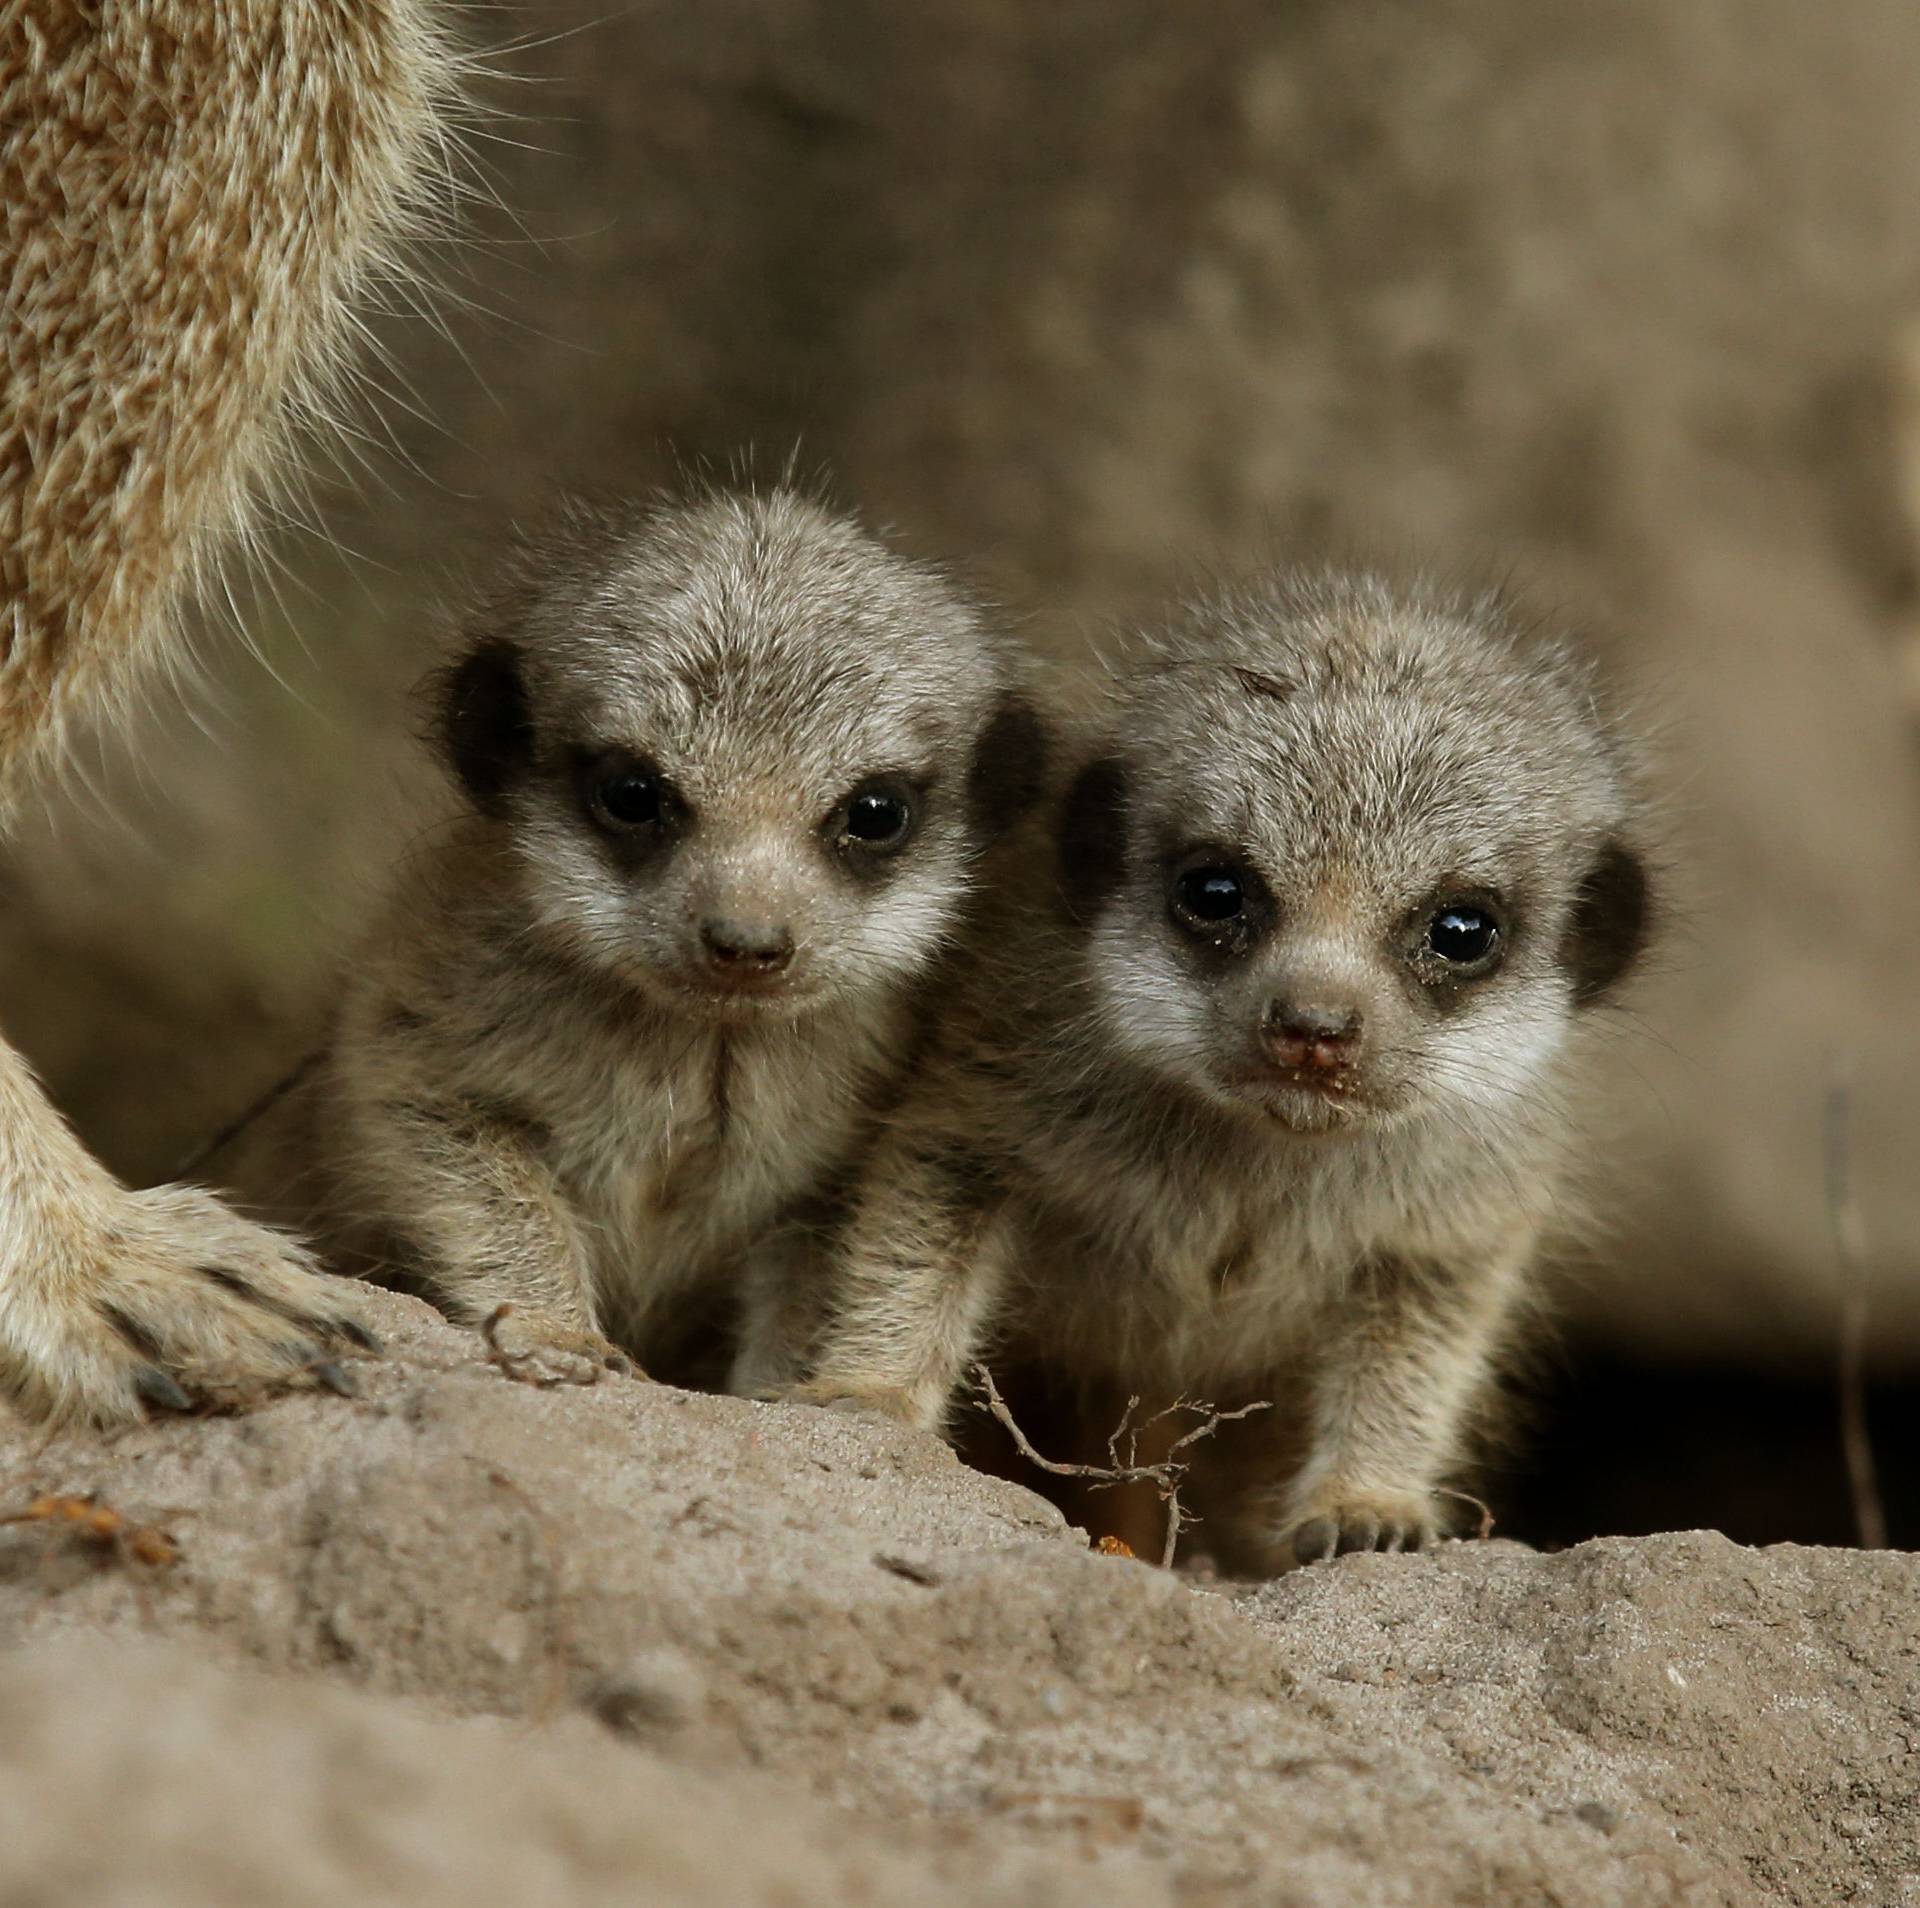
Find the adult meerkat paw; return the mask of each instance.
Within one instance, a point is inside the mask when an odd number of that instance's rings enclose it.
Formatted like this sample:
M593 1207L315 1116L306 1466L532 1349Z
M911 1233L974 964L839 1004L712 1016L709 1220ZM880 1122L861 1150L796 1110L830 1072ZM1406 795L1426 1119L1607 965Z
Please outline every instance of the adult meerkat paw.
M1424 1493L1375 1491L1342 1493L1314 1506L1284 1534L1281 1544L1285 1567L1293 1567L1354 1552L1393 1552L1425 1550L1436 1542L1442 1530L1442 1519L1432 1499Z
M812 1405L849 1414L871 1417L930 1430L938 1428L939 1411L931 1409L912 1391L899 1387L826 1379L789 1387L777 1394L781 1401Z
M337 1356L349 1350L376 1352L379 1343L344 1299L348 1282L320 1271L310 1253L296 1241L234 1213L209 1193L187 1186L88 1197L82 1223L69 1232L45 1226L10 1238L0 1224L0 1391L34 1419L59 1424L89 1423L106 1428L139 1420L149 1409L184 1410L211 1398L230 1404L264 1388L306 1381L351 1396L354 1381Z
M542 1387L595 1384L607 1372L644 1381L647 1375L633 1358L602 1334L553 1315L504 1303L488 1316L481 1327L491 1360L503 1373L517 1381Z

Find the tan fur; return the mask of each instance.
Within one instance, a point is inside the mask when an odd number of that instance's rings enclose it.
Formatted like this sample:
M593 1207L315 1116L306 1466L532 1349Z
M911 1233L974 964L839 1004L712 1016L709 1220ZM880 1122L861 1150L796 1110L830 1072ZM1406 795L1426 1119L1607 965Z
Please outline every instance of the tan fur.
M473 809L405 869L386 920L355 963L321 1072L281 1121L293 1213L358 1268L416 1286L468 1324L512 1304L516 1330L552 1349L665 1357L702 1292L753 1304L743 1270L753 1248L804 1252L810 1206L845 1170L910 1055L923 989L960 920L979 839L993 825L981 754L1007 737L1006 662L997 640L940 580L800 497L783 492L573 512L532 550L466 636L466 657L443 681L442 735ZM911 794L912 829L896 852L847 842L839 830L856 791L879 784ZM704 941L716 921L790 938L791 957L747 987ZM627 826L602 810L595 789L639 772L662 794L659 822ZM249 1181L273 1187L271 1158Z
M1036 828L1004 856L967 982L856 1197L829 1285L787 1316L815 1344L806 1400L863 1405L936 1426L970 1360L993 1348L1068 1373L1093 1392L1273 1401L1276 1410L1227 1429L1197 1490L1210 1549L1235 1567L1268 1570L1338 1549L1421 1545L1446 1523L1438 1491L1458 1462L1564 1183L1580 1026L1638 954L1644 899L1628 751L1578 662L1562 645L1526 638L1499 604L1332 576L1279 579L1199 605L1127 666L1051 834ZM1183 875L1227 870L1245 907L1224 922L1182 920ZM1442 956L1471 897L1500 928L1484 970ZM1319 1047L1289 1031L1308 1012L1343 1030Z
M226 538L247 527L249 502L282 460L289 424L325 401L360 294L420 212L456 66L424 0L160 0L92 7L61 0L0 3L0 363L0 821L52 761L73 724L126 710L152 675L178 660L175 598ZM313 1362L342 1332L337 1297L299 1249L185 1188L129 1194L80 1150L17 1055L0 1041L0 1389L38 1416L116 1422L201 1383L249 1384Z

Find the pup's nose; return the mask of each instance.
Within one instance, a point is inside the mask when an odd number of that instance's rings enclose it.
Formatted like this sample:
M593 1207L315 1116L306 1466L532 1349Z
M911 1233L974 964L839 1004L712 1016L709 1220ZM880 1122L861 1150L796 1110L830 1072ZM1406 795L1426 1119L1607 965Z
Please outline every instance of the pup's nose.
M713 965L738 972L770 974L783 970L791 961L795 946L788 928L760 923L747 923L725 918L711 918L701 923L701 940Z
M1261 1035L1274 1062L1286 1068L1332 1072L1352 1062L1364 1023L1360 1010L1350 1006L1276 999L1269 1004Z

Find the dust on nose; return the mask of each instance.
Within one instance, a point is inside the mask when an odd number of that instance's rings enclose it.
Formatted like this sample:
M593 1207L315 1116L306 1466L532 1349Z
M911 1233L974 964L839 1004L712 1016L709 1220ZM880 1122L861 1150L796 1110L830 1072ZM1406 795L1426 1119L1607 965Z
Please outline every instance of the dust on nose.
M1351 1064L1358 1049L1364 1020L1358 1007L1341 1003L1276 999L1269 1003L1262 1029L1262 1043L1275 1063L1290 1070L1333 1073Z

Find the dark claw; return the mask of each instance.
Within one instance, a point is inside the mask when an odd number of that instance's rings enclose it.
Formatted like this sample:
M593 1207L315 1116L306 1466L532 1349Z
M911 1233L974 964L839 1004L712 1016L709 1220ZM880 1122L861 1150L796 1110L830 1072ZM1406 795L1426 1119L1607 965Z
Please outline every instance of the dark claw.
M130 1348L148 1360L157 1360L161 1354L162 1348L156 1336L131 1315L119 1307L109 1304L101 1308L103 1316L112 1328Z
M339 1365L330 1361L323 1361L311 1365L310 1369L315 1381L342 1398L353 1398L358 1396L358 1386L349 1373Z
M378 1336L354 1318L342 1316L333 1321L333 1326L336 1331L362 1350L378 1355L384 1350Z
M1302 1525L1295 1531L1292 1544L1295 1559L1303 1564L1322 1560L1334 1556L1340 1535L1339 1528L1332 1518L1316 1518Z
M193 1399L169 1374L154 1365L139 1368L134 1377L134 1387L138 1396L147 1404L170 1411L183 1412L193 1409Z
M1363 1513L1351 1517L1340 1530L1334 1554L1340 1555L1373 1551L1379 1544L1381 1528L1378 1517Z
M274 1294L260 1289L242 1276L223 1267L204 1265L198 1268L202 1275L237 1299L256 1306L293 1326L329 1340L341 1335L354 1336L343 1318L327 1318L308 1313ZM320 1356L316 1349L311 1356Z

